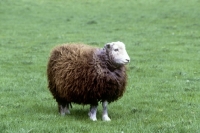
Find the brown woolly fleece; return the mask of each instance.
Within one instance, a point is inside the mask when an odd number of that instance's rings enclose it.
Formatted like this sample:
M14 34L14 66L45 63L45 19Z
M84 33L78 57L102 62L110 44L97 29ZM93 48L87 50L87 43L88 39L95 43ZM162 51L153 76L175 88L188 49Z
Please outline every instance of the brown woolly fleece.
M65 105L72 102L79 104L85 104L98 105L98 102L107 100L108 102L112 102L116 100L122 96L125 90L126 83L127 77L126 73L126 69L124 65L116 65L109 59L113 59L109 56L111 56L105 48L99 49L101 48L95 48L87 45L81 44L63 44L65 45L58 46L53 49L51 53L47 68L48 84L49 89L59 105Z

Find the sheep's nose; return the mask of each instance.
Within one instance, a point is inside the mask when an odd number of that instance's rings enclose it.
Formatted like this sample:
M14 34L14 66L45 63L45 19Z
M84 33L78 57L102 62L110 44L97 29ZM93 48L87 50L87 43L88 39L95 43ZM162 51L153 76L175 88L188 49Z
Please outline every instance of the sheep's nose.
M127 62L130 62L130 59L126 59Z

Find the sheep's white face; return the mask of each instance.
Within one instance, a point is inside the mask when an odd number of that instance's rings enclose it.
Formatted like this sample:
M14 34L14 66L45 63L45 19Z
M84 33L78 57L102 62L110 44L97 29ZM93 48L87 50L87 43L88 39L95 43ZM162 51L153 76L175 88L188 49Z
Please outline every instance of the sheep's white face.
M115 63L117 64L121 64L124 65L129 63L130 61L130 57L129 57L125 48L125 47L124 43L118 41L118 42L107 43L105 46L105 49L109 52L109 56L110 60L111 60Z

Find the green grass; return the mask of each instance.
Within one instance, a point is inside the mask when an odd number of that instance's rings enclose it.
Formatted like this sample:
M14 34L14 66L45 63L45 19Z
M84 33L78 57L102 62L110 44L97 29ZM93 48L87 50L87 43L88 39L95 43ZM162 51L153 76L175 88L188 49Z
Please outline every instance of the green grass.
M102 133L128 133L132 132L137 133L189 133L187 132L196 133L200 132L200 51L200 0L178 0L174 1L170 0L152 0L148 1L144 0L137 1L133 0L118 0L114 1L98 0L85 0L81 1L75 0L1 0L0 3L0 131L3 133L25 133L29 132L33 133L44 132L60 133L65 132ZM46 66L48 59L50 50L56 45L69 42L81 42L100 47L102 47L106 42L118 41L122 41L126 44L127 50L131 58L131 62L128 66L128 81L127 90L121 99L109 105L109 114L112 120L111 122L105 122L101 121L101 114L102 110L100 105L98 111L98 121L94 122L90 121L87 115L89 106L74 105L71 114L63 117L58 114L56 102L52 97L47 88L46 73Z

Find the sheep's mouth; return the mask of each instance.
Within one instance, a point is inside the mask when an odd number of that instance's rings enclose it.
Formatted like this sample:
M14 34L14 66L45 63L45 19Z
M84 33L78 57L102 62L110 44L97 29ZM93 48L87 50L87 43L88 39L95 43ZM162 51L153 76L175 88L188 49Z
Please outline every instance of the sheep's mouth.
M119 67L120 67L124 65L126 65L130 62L126 61L128 62L125 61L123 62L119 62L114 64Z
M124 62L122 63L120 64L122 65L126 65L130 62Z
M123 65L126 65L130 62L128 61L123 63L125 64Z
M125 65L131 62L129 61L131 60L127 60L120 63L124 65Z

